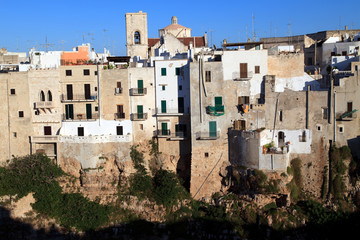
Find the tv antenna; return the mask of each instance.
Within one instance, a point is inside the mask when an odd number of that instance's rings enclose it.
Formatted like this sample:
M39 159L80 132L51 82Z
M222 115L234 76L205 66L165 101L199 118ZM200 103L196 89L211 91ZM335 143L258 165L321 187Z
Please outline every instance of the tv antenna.
M48 52L48 48L51 47L52 47L56 44L52 44L48 43L47 39L47 35L45 39L45 44L41 44L38 46L45 48L45 51Z
M254 28L255 17L253 12L252 14L252 41L255 42L256 38Z

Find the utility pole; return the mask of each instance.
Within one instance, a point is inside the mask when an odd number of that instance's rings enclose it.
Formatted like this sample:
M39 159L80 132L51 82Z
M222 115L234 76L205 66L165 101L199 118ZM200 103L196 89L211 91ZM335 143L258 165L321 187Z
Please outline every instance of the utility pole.
M106 54L105 41L105 32L109 30L103 29L103 42L104 52L104 56Z

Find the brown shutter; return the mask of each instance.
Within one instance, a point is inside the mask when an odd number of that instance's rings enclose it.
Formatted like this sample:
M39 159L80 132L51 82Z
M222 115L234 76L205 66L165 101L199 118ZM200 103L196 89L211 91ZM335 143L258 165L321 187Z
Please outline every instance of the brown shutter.
M247 78L248 76L247 63L240 63L240 78Z

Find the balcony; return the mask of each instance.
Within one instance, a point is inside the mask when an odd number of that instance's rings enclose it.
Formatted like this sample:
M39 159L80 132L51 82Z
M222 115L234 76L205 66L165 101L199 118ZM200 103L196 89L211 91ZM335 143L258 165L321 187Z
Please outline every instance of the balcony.
M61 97L61 101L64 102L72 102L76 101L81 102L92 102L96 100L97 99L97 95L87 95L87 96L83 94L70 95L62 94Z
M114 113L114 117L115 121L117 119L125 119L125 113L121 112L117 112L119 113Z
M348 112L346 112L337 117L337 120L342 121L351 121L356 119L357 117L357 113L355 113L359 110L356 109L355 110Z
M170 140L182 140L186 139L186 132L180 131L170 134L169 139Z
M170 130L160 129L162 130L155 130L153 133L154 137L169 137L170 135Z
M130 116L131 120L134 121L143 121L147 119L147 113L132 113Z
M208 106L206 110L207 112L207 114L214 116L220 116L225 114L224 105L220 105L218 106Z
M233 80L236 81L247 81L253 78L254 74L254 72L250 71L245 74L241 75L240 72L235 72L233 75Z
M220 138L220 131L215 131L217 132L197 132L196 135L196 139L201 140L215 140L219 138Z
M54 108L54 103L51 101L42 101L38 102L35 102L34 104L34 108L38 108L36 109L43 108Z
M147 94L147 89L145 88L131 88L130 91L130 96L143 96Z
M94 113L96 114L91 114L91 116L89 116L86 114L74 114L74 116L72 117L66 116L66 114L62 114L62 120L65 121L94 121L98 119L99 119L99 117L98 113Z
M185 115L189 113L189 110L185 111L184 108L180 108L168 109L155 108L152 112L154 116L180 116Z
M119 95L123 93L123 89L121 88L115 88L115 92L114 95Z
M58 142L59 139L58 136L46 135L42 135L44 136L31 136L31 143L54 143Z

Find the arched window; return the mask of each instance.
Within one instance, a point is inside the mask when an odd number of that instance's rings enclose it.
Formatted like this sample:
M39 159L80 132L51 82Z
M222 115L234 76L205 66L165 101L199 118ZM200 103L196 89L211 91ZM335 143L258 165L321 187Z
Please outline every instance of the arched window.
M52 94L50 90L47 92L47 97L48 101L52 101Z
M136 44L140 44L141 43L140 38L140 34L137 30L134 35L134 43Z
M43 91L41 91L40 94L40 101L45 101L45 95Z

